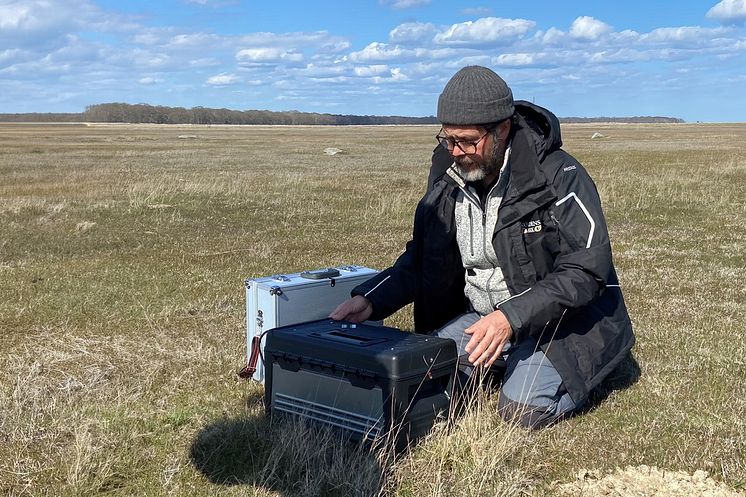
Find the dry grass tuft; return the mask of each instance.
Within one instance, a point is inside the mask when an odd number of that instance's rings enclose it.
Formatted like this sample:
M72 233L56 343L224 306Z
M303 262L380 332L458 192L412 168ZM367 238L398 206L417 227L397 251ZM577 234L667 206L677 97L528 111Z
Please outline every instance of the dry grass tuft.
M403 457L393 463L384 495L449 496L453 495L474 496L511 496L524 495L533 485L534 476L532 470L523 464L522 447L528 437L527 432L512 425L505 424L497 413L496 398L487 390L470 385L463 405L454 408L459 412L452 412L448 422L440 422L427 437Z

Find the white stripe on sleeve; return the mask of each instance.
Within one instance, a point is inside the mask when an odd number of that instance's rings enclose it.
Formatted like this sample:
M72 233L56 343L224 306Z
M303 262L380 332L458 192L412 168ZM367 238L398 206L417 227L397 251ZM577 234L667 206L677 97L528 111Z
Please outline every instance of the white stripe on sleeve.
M572 192L560 200L556 202L557 207L569 199L572 198L577 202L580 208L587 218L590 223L590 229L588 237L586 248L590 248L592 240L593 235L595 230L595 223L589 212L585 206L575 193L576 192Z

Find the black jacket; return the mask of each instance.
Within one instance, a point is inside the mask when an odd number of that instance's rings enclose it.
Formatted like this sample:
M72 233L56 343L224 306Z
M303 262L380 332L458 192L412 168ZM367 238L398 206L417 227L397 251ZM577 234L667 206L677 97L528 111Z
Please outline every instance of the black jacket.
M503 198L493 237L493 245L512 297L496 305L506 316L513 330L513 342L529 337L536 339L563 379L565 387L576 403L582 402L588 394L624 357L634 344L634 335L614 268L608 233L595 184L582 166L562 149L559 122L551 112L527 102L517 101L512 129L511 174L507 192ZM364 295L373 303L373 319L383 319L410 302L414 302L415 332L432 332L469 308L464 293L464 270L457 245L454 208L459 189L458 184L447 172L452 163L451 155L439 145L435 151L426 193L417 206L412 239L394 265L353 290L353 295Z

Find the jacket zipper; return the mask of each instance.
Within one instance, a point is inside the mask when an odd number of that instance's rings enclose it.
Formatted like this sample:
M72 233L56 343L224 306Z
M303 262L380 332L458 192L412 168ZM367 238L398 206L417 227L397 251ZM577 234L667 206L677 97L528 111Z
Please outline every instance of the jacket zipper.
M564 240L573 250L577 250L581 248L577 242L572 238L566 234L565 234L563 225L559 221L555 216L553 211L549 211L550 218L555 224L557 228L560 238Z
M471 202L469 202L468 207L468 212L470 224L470 246L471 254L472 258L475 254L474 253L474 231L472 211L472 206Z
M497 186L497 182L490 190L486 196L482 212L483 253L486 260L490 260L487 249L488 238L486 226L487 214L490 200L491 200L493 191ZM493 299L493 296L490 291L490 283L494 276L496 271L499 267L499 262L497 260L492 261L493 267L492 273L486 283L485 288L490 304L491 308L495 309L495 303ZM492 235L489 238L489 243L491 243Z

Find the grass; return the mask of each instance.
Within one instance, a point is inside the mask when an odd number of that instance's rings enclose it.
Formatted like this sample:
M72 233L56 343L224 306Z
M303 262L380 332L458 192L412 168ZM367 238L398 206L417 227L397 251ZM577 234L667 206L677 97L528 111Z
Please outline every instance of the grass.
M455 425L442 424L410 453L396 459L339 442L333 433L268 421L263 415L261 388L234 378L245 357L243 278L349 263L385 268L398 256L410 234L414 207L424 188L434 127L237 127L0 125L0 492L9 495L375 495L546 495L584 469L604 471L645 464L673 471L705 470L729 487L746 488L746 381L746 151L746 125L565 125L565 147L586 165L598 183L611 233L617 267L638 338L634 352L641 378L628 388L598 392L607 398L590 412L543 431L529 433L507 427L494 414L494 397L482 396ZM387 324L411 329L411 316L407 309L389 319ZM333 157L322 154L327 146L345 151ZM596 130L606 138L590 140ZM198 139L179 140L186 133Z

